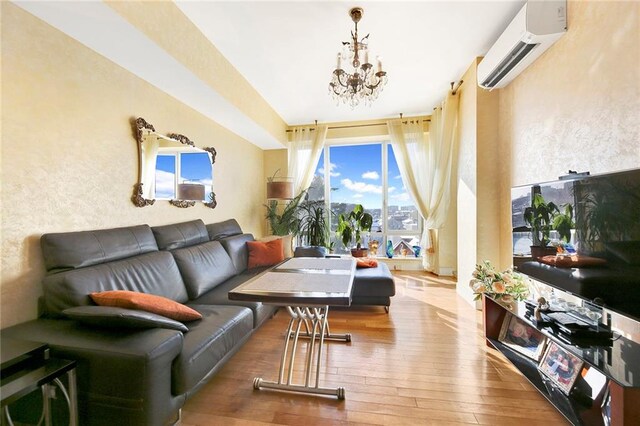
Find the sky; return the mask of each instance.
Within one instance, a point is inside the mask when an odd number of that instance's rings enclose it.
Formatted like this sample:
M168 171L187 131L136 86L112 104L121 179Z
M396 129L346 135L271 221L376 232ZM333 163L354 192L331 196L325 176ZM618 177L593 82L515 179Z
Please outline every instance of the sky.
M383 184L382 161L382 144L369 144L368 145L334 146L329 147L330 169L330 184L332 188L339 188L331 193L331 202L360 203L367 209L382 208L382 188ZM388 177L389 205L405 206L413 204L403 184L391 145L388 145ZM324 151L316 168L316 174L324 175Z
M180 157L181 161L181 170L180 183L200 183L205 185L205 200L211 190L212 180L212 167L209 155L205 152L199 152L197 153L181 153ZM156 185L155 198L175 198L174 178L176 170L175 167L175 157L172 155L163 155L161 154L157 156L156 169Z

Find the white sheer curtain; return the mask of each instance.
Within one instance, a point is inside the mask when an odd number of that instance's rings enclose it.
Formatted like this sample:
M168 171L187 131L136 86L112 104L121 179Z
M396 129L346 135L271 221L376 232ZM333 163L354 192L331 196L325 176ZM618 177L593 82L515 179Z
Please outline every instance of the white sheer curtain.
M157 158L159 143L158 138L154 135L147 135L144 139L144 141L141 146L142 152L142 169L141 178L143 193L143 197L147 199L152 199L153 189L155 185L155 178Z
M434 248L436 243L432 238L432 231L442 226L446 218L451 196L451 184L457 133L458 109L459 94L453 95L450 90L441 106L435 110L432 116L428 134L425 135L421 120L413 121L391 120L387 122L393 149L403 182L417 209L424 221L421 245L425 248L424 267L431 268L434 263Z
M294 196L299 194L303 190L308 188L312 181L316 165L322 152L326 137L328 125L319 125L315 127L302 127L294 128L292 138L288 145L288 160L289 176L293 177L294 189Z

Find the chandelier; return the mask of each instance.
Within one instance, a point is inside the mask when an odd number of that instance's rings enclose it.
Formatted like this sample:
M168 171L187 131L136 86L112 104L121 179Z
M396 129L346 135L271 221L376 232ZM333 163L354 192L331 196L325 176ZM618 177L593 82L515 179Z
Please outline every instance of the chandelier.
M373 65L369 62L368 35L358 40L358 23L362 17L364 12L361 7L350 8L349 14L355 25L355 31L351 31L351 42L342 42L344 51L337 54L337 67L333 72L332 79L329 85L329 91L338 104L342 102L351 106L352 109L362 101L368 107L379 95L387 81L386 73L382 69L381 58L377 57L377 71L373 72ZM341 67L344 61L347 65L345 70Z

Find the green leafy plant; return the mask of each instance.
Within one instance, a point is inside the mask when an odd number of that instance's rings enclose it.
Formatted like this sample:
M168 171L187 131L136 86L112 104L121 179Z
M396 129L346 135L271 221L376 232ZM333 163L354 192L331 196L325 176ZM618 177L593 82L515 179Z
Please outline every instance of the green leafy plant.
M535 193L533 199L532 206L525 209L524 214L524 220L528 223L532 230L532 237L533 245L537 245L545 248L550 242L550 234L554 217L559 211L558 207L552 202L546 202L544 198L540 193Z
M300 232L300 225L299 210L301 202L307 191L303 191L285 205L281 206L277 200L272 200L265 206L267 210L266 216L265 216L269 223L273 235L283 236L288 235L297 236Z
M364 208L360 203L354 207L354 209L346 215L341 213L338 218L338 223L336 231L336 235L342 242L345 248L349 248L351 242L355 239L357 249L360 250L362 241L362 232L366 232L370 231L373 223L373 217L368 213L364 212Z
M558 211L555 215L552 220L552 229L557 231L561 239L567 243L569 243L571 239L571 229L575 228L575 223L573 220L573 208L571 204L564 204L564 211Z
M323 201L307 201L300 204L300 235L303 245L329 247L329 228L328 215Z

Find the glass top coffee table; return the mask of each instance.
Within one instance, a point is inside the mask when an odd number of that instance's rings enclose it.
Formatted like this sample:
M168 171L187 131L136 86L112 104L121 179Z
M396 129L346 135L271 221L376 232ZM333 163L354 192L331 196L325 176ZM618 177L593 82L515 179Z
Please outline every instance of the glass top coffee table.
M345 391L343 387L333 388L322 388L319 384L323 345L325 340L351 342L351 334L330 334L328 322L329 306L350 306L356 263L354 259L322 258L291 258L229 292L229 300L253 301L284 306L291 317L286 333L277 382L267 381L258 377L254 379L254 389L264 388L320 395L333 395L341 399L345 399ZM293 384L293 372L299 339L308 339L308 348L303 372L304 384ZM315 377L313 377L314 367L313 357L315 357Z

